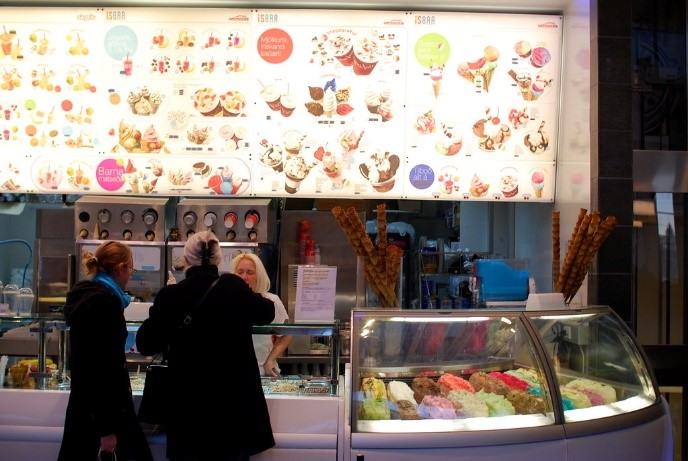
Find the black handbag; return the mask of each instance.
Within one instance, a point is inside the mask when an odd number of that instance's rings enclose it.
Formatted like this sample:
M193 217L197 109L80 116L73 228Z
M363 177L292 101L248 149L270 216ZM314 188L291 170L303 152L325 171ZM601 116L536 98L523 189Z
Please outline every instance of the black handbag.
M145 381L140 404L137 414L138 420L141 422L153 425L165 425L168 421L172 405L170 405L171 399L169 382L170 382L168 365L166 359L166 353L160 353L153 358L147 367ZM193 311L199 307L203 302L208 294L219 280L219 276L213 282L195 306L187 315L184 319L180 327L180 331L191 322ZM160 355L161 356L160 363L154 363Z

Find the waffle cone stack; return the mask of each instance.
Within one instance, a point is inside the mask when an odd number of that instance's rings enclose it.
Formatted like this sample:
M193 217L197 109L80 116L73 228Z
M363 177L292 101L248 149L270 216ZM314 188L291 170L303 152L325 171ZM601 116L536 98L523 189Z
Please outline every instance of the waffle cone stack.
M552 214L552 231L553 253L552 279L554 286L554 292L562 292L566 304L570 303L585 279L589 266L604 242L618 223L616 217L612 216L602 219L598 210L588 214L586 209L580 208L577 220L571 235L564 258L563 264L560 265L560 242L559 233L560 227L559 222L560 216L558 210Z
M400 300L396 291L396 285L400 275L403 250L398 247L387 245L387 235L386 204L377 205L378 248L375 247L366 230L355 208L351 207L345 210L338 206L333 208L332 212L357 256L362 258L364 273L367 283L377 297L382 308L400 308Z

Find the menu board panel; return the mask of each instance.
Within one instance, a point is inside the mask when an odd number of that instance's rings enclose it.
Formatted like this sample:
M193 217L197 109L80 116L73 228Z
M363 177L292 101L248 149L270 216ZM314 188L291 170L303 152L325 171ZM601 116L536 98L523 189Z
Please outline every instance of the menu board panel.
M561 16L469 13L416 13L390 11L278 10L164 8L52 8L40 15L35 8L2 8L0 39L0 187L3 192L205 196L279 196L461 200L554 201L561 52Z

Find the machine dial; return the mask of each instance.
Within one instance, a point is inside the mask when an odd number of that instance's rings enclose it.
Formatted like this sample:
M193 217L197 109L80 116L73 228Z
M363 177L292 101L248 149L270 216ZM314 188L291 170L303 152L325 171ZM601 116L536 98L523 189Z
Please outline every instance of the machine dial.
M134 213L130 210L126 210L121 213L121 219L124 224L131 224L134 220Z
M151 226L155 224L157 222L158 218L158 212L153 209L149 208L145 210L144 211L142 217L143 221L146 225Z
M213 212L209 212L204 215L204 223L207 227L211 227L215 225L217 221L217 215Z
M196 222L197 220L197 216L195 212L191 211L187 212L183 215L183 222L188 226L193 226Z
M112 218L111 213L108 209L103 209L98 212L98 220L99 222L104 224L110 222L111 218Z

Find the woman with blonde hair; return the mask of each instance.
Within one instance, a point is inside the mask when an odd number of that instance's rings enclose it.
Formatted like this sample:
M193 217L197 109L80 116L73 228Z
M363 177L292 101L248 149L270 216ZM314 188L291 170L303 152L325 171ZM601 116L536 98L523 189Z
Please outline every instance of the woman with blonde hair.
M277 295L269 292L271 286L269 277L260 257L253 253L240 253L231 260L229 267L229 272L237 275L242 278L253 291L273 301L275 306L275 317L272 324L280 324L289 319L285 306ZM254 335L252 337L258 363L262 374L268 376L278 376L281 371L276 360L282 355L291 342L292 337L285 335L276 335L274 343L270 335Z
M57 461L91 460L98 457L99 451L113 453L121 460L152 461L152 455L145 435L136 417L125 353L125 346L128 334L123 310L130 304L130 296L124 292L134 270L131 250L127 245L114 241L107 241L98 246L93 254L85 250L82 256L82 265L88 278L77 282L68 293L64 313L69 332L69 360L71 387L65 418L63 437Z

